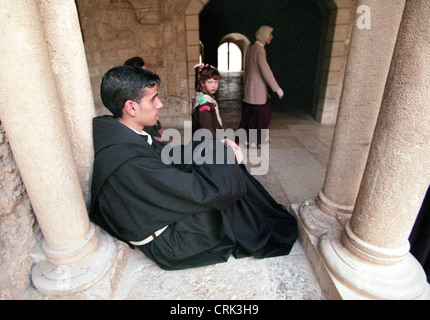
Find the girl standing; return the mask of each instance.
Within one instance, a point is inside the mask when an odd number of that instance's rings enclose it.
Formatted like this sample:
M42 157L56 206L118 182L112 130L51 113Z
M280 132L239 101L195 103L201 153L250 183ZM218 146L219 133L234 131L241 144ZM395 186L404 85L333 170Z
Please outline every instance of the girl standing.
M220 77L220 75L216 68L210 65L199 64L194 67L196 70L196 92L193 101L192 124L192 130L193 134L197 130L202 128L207 129L215 133L217 129L222 129L222 121L219 113L219 109L214 95L218 89Z

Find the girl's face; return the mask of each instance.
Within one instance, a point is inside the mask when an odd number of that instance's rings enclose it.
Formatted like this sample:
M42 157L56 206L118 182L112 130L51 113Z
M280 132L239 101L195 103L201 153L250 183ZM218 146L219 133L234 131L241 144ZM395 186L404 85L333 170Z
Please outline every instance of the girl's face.
M219 81L218 78L211 78L206 80L202 83L203 91L205 91L211 94L214 94L217 90L219 85Z

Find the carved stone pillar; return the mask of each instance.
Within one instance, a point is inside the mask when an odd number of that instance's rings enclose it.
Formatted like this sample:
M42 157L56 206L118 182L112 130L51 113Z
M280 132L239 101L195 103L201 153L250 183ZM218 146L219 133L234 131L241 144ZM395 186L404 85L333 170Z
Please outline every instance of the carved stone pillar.
M0 116L38 222L44 236L43 251L46 259L33 266L32 281L38 289L47 294L61 295L70 294L89 287L101 279L111 268L116 258L116 246L112 238L98 232L89 221L86 207L68 138L68 133L64 123L61 105L49 58L46 41L36 0L4 0L1 5L0 18L3 22L0 27L0 48L1 53L0 66ZM77 17L71 16L62 21L66 24ZM69 40L75 38L69 34L62 34ZM51 5L56 6L57 2L50 1ZM75 28L72 32L81 32ZM61 48L50 48L55 51Z
M95 115L94 102L86 59L75 1L71 0L58 0L54 2L37 0L41 17L51 65L59 96L68 135L80 183L87 206L89 206L90 199L91 179L93 160L92 120Z
M372 0L358 0L358 6L365 5L368 11L365 17L369 29L360 29L354 22L348 59L337 119L327 170L323 187L319 193L316 201L310 199L301 205L300 216L306 228L317 237L328 230L327 226L334 217L343 225L352 212L359 189L382 99L386 80L388 73L404 6L405 0L386 1Z
M363 179L351 218L343 232L332 232L320 238L320 252L338 287L348 297L360 297L378 299L415 299L430 298L426 276L421 266L409 252L408 238L430 182L430 49L430 1L407 0L388 78L380 113L375 130Z

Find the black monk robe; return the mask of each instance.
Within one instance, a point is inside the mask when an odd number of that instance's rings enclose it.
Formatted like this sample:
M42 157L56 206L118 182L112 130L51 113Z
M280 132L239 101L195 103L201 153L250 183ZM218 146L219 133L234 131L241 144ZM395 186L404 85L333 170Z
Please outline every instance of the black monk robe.
M93 130L95 154L92 188L92 197L90 219L115 237L127 243L141 241L167 225L167 227L154 241L136 247L163 269L181 269L202 266L227 261L231 254L238 258L251 255L261 258L288 254L297 238L297 224L295 219L278 204L274 200L258 182L248 173L243 165L231 164L192 164L186 165L164 164L161 158L161 150L165 145L153 139L153 147L141 136L109 116L101 116L93 119ZM227 148L213 135L213 140L201 142L210 144L214 148Z

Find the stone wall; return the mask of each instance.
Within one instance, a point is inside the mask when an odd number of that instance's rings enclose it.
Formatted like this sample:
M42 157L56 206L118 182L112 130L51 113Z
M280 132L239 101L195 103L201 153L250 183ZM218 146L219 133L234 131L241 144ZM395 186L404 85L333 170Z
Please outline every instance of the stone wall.
M2 186L0 190L0 299L22 299L23 293L30 283L30 272L33 261L30 257L29 253L41 236L31 205L10 148L4 129L0 120L0 185Z
M190 109L188 93L185 28L185 10L189 0L77 0L77 3L83 35L86 54L94 96L97 114L106 114L110 113L103 107L100 97L99 90L102 76L108 69L121 64L130 57L141 56L150 70L159 75L161 79L160 96L164 104L164 108L160 114L160 120L164 127L173 127L182 128L184 120L190 120Z
M316 81L316 90L314 98L314 105L312 113L315 119L322 124L333 125L336 123L337 116L345 72L351 34L355 17L357 4L357 0L329 0L325 1L318 1L322 6L323 2L328 8L327 32L322 48Z

